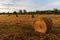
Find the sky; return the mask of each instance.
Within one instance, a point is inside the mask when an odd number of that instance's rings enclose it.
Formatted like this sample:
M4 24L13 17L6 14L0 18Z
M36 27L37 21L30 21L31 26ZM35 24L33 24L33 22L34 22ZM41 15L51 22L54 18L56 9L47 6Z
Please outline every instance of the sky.
M20 10L24 10L24 9L28 11L43 10L53 10L55 8L60 9L60 0L0 0L0 12L11 12Z

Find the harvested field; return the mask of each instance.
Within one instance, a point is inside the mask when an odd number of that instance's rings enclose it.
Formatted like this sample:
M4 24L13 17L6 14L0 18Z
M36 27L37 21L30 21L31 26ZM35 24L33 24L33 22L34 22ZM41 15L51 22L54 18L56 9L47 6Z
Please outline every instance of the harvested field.
M0 40L60 40L60 15L35 15L35 18L33 18L32 19L31 15L18 15L18 17L15 16L17 15L9 15L11 16L7 15L0 15ZM51 32L44 34L40 34L39 32L35 32L34 28L32 27L32 23L36 17L37 18L41 18L39 17L43 18L44 17L50 17L52 21L52 27Z

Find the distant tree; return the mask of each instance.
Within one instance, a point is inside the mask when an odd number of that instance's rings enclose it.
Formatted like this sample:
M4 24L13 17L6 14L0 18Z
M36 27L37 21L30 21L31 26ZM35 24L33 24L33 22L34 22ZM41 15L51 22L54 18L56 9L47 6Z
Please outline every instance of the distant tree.
M54 14L50 11L52 10L48 10L48 14Z
M24 11L22 12L26 14L28 12L26 10L22 10Z
M7 13L10 17L10 13L8 12Z
M41 11L40 14L45 14L45 11Z
M17 12L15 11L12 13L17 14Z
M58 11L59 10L55 8L54 11Z
M5 14L5 12L2 13Z
M54 10L53 10L55 14L60 14L60 11L59 10L55 8Z
M19 13L22 13L22 10L19 10Z
M9 14L9 12L6 13Z
M40 14L40 11L38 10L35 11L37 12L35 13Z
M45 11L45 14L53 14L50 10L46 10L48 11Z
M18 15L16 11L12 12L17 15L15 16L18 17Z

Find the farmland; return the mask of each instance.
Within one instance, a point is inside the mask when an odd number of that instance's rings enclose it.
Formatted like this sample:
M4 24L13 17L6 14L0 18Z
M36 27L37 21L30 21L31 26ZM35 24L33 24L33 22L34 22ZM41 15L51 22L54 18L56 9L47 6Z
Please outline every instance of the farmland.
M60 15L33 15L36 17L34 18L32 18L32 15L18 15L18 17L15 16L17 15L10 15L10 17L7 13L7 15L0 15L0 40L60 40L60 33L57 32L60 32L60 30L55 30L59 28L60 28ZM52 32L50 32L47 34L40 35L40 33L36 32L35 31L33 27L32 28L32 23L34 19L37 18L41 18L39 17L43 18L41 17L50 17L52 20L52 25L53 23L52 27L53 25L52 30Z

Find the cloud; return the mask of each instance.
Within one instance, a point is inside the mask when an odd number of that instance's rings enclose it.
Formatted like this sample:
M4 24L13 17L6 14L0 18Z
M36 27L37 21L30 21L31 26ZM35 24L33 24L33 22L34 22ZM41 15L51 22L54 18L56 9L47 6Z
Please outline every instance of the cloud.
M43 5L40 7L38 7L39 9L44 10L51 10L55 8L58 8L59 10L60 6L60 0L57 1L57 0L54 1L50 3L46 3L48 4Z
M1 10L6 11L12 11L16 10L17 11L21 9L23 10L26 9L28 11L41 10L46 10L50 9L59 8L60 6L60 0L47 0L49 1L45 0L0 0L0 11L3 11Z
M28 5L28 0L24 1L26 0L4 0L6 1L0 0L0 11L3 11L1 10L6 11L11 10L12 11L16 10L25 9L29 8Z

